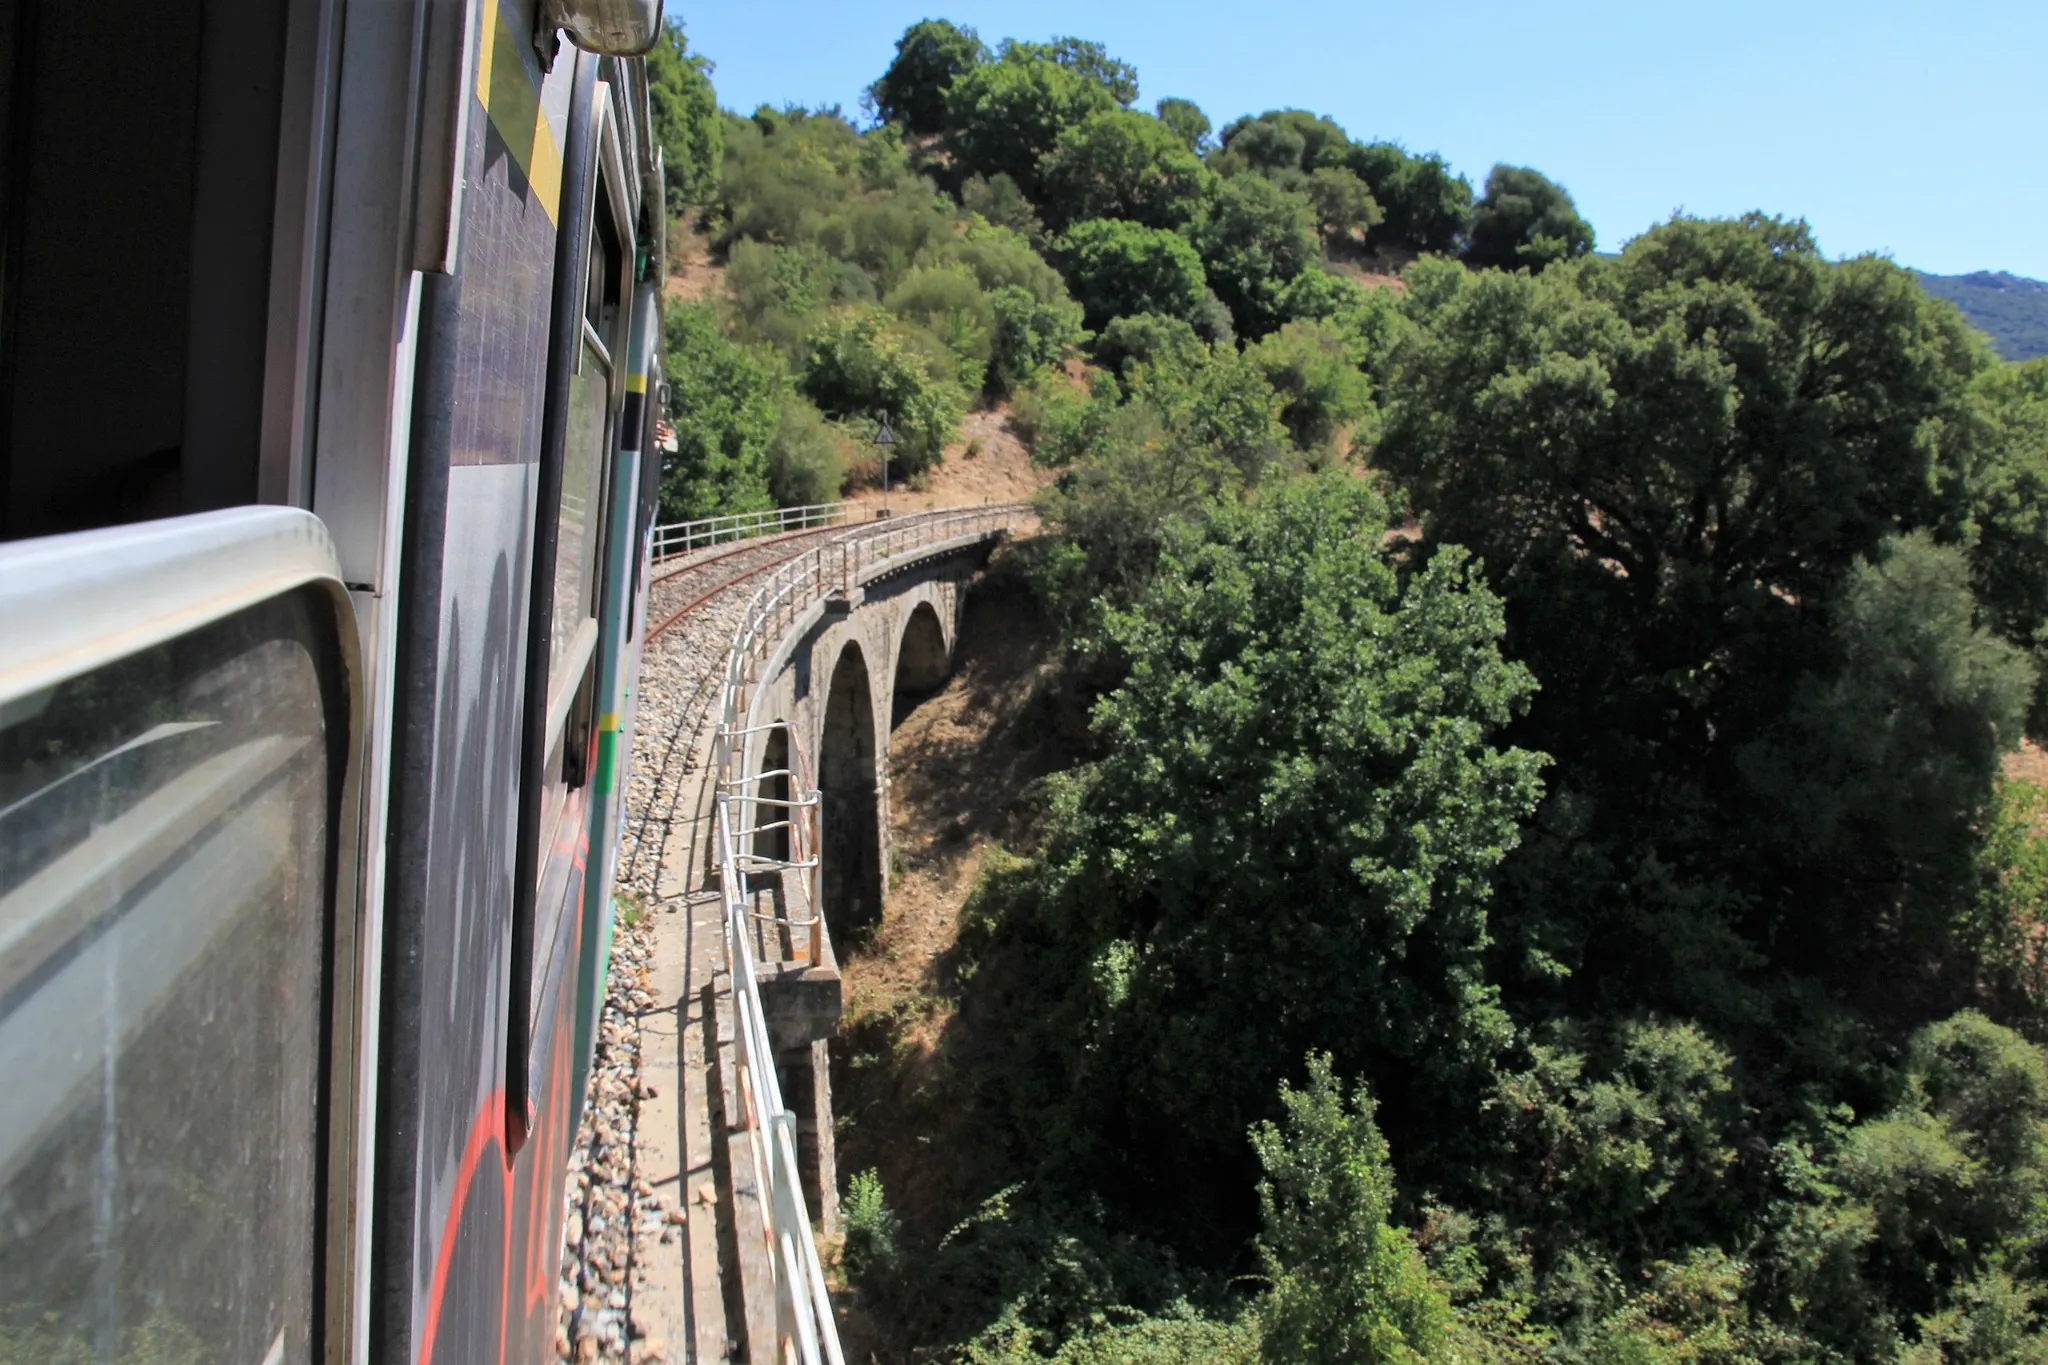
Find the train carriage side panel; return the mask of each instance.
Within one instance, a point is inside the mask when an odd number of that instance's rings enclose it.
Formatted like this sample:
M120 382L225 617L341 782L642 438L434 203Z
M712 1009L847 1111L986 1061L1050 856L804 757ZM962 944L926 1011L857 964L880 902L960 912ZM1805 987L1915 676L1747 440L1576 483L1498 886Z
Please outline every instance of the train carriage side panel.
M459 258L454 275L431 279L423 303L404 583L406 621L395 793L379 1188L377 1357L390 1360L540 1358L542 1342L505 1338L514 1299L515 1219L549 1221L548 1199L516 1200L515 1182L538 1167L510 1159L504 1125L504 1042L515 1005L510 990L521 723L527 706L525 667L537 478L565 150L579 58L565 50L544 74L531 44L531 0L484 1L477 31Z

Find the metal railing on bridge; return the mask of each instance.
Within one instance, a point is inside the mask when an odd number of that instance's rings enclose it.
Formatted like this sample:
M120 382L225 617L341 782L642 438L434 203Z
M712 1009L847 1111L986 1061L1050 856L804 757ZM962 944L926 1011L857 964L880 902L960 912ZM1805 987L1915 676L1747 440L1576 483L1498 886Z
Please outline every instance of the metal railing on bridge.
M650 542L650 559L654 563L715 544L796 530L841 524L851 520L859 505L845 501L786 508L754 513L732 514L652 527Z
M735 1041L748 1134L758 1179L764 1177L769 1194L764 1204L775 1285L779 1357L811 1365L844 1365L828 1290L812 1233L799 1171L795 1116L785 1108L758 982L748 875L761 861L743 842L756 837L744 814L765 802L754 794L763 778L783 777L792 785L787 799L767 803L783 808L795 839L792 860L807 879L816 876L815 786L793 735L785 769L748 773L746 709L756 670L803 612L836 593L848 597L871 571L919 551L993 534L1030 515L1029 504L1011 503L894 518L813 549L775 568L750 600L731 637L723 679L719 727L714 736L715 794L714 839L736 1013ZM805 919L814 955L822 932L822 907L811 889Z

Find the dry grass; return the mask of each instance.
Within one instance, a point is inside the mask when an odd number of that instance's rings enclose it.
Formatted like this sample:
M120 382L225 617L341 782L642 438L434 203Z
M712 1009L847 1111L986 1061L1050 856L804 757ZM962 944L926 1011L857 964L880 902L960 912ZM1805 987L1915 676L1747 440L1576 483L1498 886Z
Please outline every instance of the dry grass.
M671 220L668 238L668 277L664 294L667 300L692 303L701 302L721 296L724 292L725 264L713 258L707 237L684 219Z
M916 492L900 483L893 483L888 501L893 511L902 512L984 503L1028 500L1056 476L1055 471L1034 466L1012 422L1007 405L968 414L955 441L947 446L941 463L926 473L925 488ZM871 462L857 472L845 498L865 510L882 506L878 464ZM976 441L981 445L971 459L965 452Z
M2003 762L2003 773L2008 779L2023 780L2039 786L2048 787L2048 752L2031 740L2024 740L2020 748L2008 756Z

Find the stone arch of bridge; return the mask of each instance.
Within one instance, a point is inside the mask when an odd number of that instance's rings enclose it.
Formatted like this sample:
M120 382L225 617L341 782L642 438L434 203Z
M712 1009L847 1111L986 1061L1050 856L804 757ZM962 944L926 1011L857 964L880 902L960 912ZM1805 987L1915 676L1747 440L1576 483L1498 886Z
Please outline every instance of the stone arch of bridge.
M951 670L950 646L939 614L930 601L919 601L910 612L898 639L892 688L892 725L901 721L911 708L942 686Z
M829 939L843 946L880 923L884 892L879 799L880 775L872 681L867 659L858 642L849 640L840 651L830 674L816 758L817 785L821 793L820 896Z

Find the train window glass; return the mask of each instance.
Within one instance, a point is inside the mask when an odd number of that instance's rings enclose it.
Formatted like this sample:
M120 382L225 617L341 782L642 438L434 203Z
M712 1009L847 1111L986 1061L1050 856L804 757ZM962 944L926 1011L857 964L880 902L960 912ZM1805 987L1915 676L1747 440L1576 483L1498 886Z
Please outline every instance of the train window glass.
M308 1359L314 1318L329 818L338 768L330 741L334 672L324 604L294 593L0 709L0 1095L0 1336L26 1359Z
M588 703L597 637L606 479L613 438L613 413L617 392L614 358L625 278L625 255L605 171L601 170L593 210L579 355L571 376L561 498L558 508L550 672L550 740L554 743L567 728L560 761L548 764L554 780L580 786L588 739Z
M598 548L601 537L604 468L610 425L610 366L585 338L582 370L571 378L561 500L558 516L554 595L552 690L574 685L579 637L588 633L596 614Z

